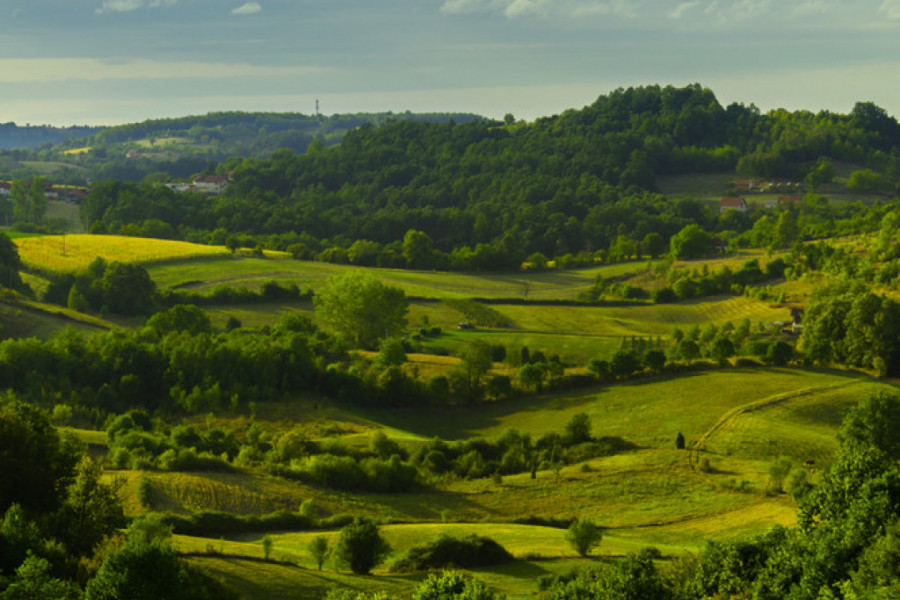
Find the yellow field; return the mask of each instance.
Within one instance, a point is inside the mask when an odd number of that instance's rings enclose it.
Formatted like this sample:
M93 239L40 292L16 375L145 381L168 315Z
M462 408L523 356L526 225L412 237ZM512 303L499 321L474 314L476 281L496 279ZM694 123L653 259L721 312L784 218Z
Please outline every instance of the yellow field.
M72 272L86 268L96 257L101 257L110 263L115 261L143 263L183 259L205 256L229 256L229 251L223 247L207 246L175 241L117 236L84 235L50 236L20 239L16 241L22 261L28 267L46 271L59 272Z
M73 149L65 151L64 154L69 155L76 155L85 154L91 151L93 149L90 147L83 147L81 148Z

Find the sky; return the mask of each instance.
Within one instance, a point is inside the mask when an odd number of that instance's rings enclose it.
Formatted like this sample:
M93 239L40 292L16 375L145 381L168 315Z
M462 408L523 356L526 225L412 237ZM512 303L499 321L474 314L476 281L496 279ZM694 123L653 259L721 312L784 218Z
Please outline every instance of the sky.
M629 0L0 0L0 122L64 125L111 124L228 110L314 113L317 98L323 114L384 111L469 112L500 118L507 113L529 120L588 105L601 95L620 87L698 83L711 88L724 106L732 102L753 103L763 110L779 108L849 112L856 101L871 101L900 116L900 0Z

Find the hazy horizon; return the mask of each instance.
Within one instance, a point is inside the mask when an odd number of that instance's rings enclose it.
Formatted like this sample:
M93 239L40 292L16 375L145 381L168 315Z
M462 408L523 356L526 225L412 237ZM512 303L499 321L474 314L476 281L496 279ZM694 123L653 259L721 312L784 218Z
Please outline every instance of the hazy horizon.
M699 83L712 89L723 105L736 101L761 107L849 112L856 101L872 101L894 114L900 113L900 61L894 58L900 21L900 0L873 0L854 6L827 0L701 0L671 3L658 0L384 0L380 2L308 0L12 0L7 29L0 37L0 80L5 84L0 103L0 122L59 125L106 125L229 110L314 113L317 98L323 114L358 112L470 112L498 118L507 113L529 120L584 106L617 87Z

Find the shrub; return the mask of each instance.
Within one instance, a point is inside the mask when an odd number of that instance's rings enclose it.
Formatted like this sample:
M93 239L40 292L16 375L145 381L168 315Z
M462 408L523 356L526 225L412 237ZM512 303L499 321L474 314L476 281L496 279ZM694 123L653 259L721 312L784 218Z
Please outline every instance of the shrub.
M151 481L146 476L141 476L138 480L136 490L136 497L141 506L145 508L150 508L152 503L153 489Z
M390 570L397 572L406 572L453 567L471 568L488 567L507 563L513 561L513 556L497 542L487 537L472 535L461 538L457 538L442 534L435 540L429 543L411 548L405 557L394 564Z

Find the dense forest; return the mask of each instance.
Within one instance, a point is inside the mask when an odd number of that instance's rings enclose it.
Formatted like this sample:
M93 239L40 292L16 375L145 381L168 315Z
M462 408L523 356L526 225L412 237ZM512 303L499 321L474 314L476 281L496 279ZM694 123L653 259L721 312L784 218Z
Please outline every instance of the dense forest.
M762 211L718 213L697 200L670 200L657 193L657 177L672 174L732 171L746 177L804 182L807 201L797 207L798 236L805 239L860 231L866 223L850 220L860 207L832 204L814 191L834 177L834 161L868 167L855 173L847 187L884 196L892 195L900 178L900 124L872 103L858 103L851 114L775 111L763 114L753 106L721 106L710 90L694 85L683 88L653 86L614 91L587 107L528 123L513 120L434 123L407 119L357 127L333 149L314 142L304 154L283 148L266 159L232 158L219 165L216 171L232 173L232 183L221 198L175 195L155 185L109 181L97 186L81 208L85 224L100 231L137 231L164 223L168 236L220 243L223 233L252 235L268 246L283 249L292 244L303 259L321 255L334 262L475 270L510 269L535 252L548 257L593 258L597 250L617 256L654 255L647 249L659 235L663 250L671 237L692 223L738 245L771 245L776 217ZM404 239L411 232L419 233L413 258ZM364 254L367 259L353 261L352 254Z

